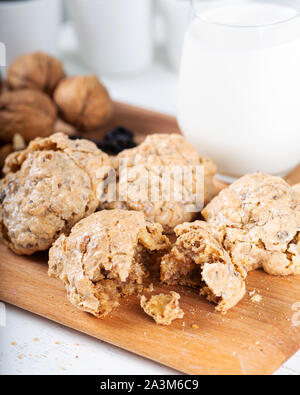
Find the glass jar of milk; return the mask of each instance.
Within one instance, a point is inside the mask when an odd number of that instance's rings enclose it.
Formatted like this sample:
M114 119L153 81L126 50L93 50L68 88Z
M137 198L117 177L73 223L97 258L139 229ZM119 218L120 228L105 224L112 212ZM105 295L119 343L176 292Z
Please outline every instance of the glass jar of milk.
M181 67L178 103L178 122L187 139L197 147L200 153L211 157L217 162L220 175L237 177L247 173L258 171L276 175L285 175L300 162L300 1L288 0L193 0L193 19L186 34Z

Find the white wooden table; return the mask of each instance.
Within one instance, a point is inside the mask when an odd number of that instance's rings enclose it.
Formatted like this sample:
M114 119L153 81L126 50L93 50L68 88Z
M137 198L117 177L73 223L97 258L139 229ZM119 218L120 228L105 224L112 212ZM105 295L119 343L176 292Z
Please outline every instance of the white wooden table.
M0 327L0 374L95 374L99 375L114 374L178 374L178 372L99 341L82 334L26 312L12 306L6 305L6 327ZM163 53L150 68L139 75L124 79L112 78L101 78L108 87L114 99L145 107L151 109L172 114L176 114L176 95L177 75L168 69L164 63ZM82 64L75 47L74 38L71 29L66 29L62 36L62 56L69 74L85 73L90 72ZM292 375L300 375L300 351L275 374Z

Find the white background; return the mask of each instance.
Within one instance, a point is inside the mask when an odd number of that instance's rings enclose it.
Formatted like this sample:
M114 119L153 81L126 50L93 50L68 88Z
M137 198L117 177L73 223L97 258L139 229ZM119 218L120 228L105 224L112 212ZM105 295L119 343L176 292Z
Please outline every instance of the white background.
M6 327L0 327L0 374L94 374L98 375L113 374L178 374L178 372L115 347L29 313L12 306L6 305ZM158 57L158 61L149 69L137 76L124 79L101 78L109 89L114 99L142 106L151 109L172 114L176 114L176 89L177 75L169 70L166 66L163 51ZM67 28L64 32L62 39L62 54L68 73L72 74L88 72L80 63L76 50L71 29ZM300 352L282 367L277 374L292 375L300 375Z

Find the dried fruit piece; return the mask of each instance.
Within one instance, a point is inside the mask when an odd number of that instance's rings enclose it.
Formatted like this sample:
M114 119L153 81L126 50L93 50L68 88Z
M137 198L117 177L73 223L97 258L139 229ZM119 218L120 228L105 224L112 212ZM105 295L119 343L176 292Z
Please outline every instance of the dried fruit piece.
M123 150L132 148L136 147L136 143L134 141L134 133L129 130L123 127L116 127L106 134L105 138L101 141L96 143L98 147L103 151L110 154L116 155L123 151Z
M76 77L66 78L59 84L54 94L54 99L64 120L69 123L82 130L88 130L95 129L104 125L112 118L113 110L113 105L108 92L104 86L100 82L97 76L78 76Z
M56 110L55 106L48 96L39 91L31 90L23 90L19 91L6 92L0 96L0 138L9 143L17 132L22 135L27 142L37 137L45 137L50 135L53 131L54 124L56 117Z
M21 56L12 63L8 69L7 76L7 82L10 88L14 90L23 89L30 89L39 90L51 95L60 81L66 76L61 62L57 59L42 52L36 52Z

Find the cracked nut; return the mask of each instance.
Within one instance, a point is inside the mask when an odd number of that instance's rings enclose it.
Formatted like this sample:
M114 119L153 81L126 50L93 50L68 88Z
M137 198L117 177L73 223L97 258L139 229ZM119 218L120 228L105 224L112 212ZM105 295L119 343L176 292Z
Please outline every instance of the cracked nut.
M54 93L54 99L58 107L62 117L65 121L73 125L77 128L84 131L98 128L104 125L112 118L113 110L113 105L108 92L96 76L79 76L75 77L67 78L60 82Z
M8 69L7 74L7 84L12 90L27 89L31 89L43 91L48 94L51 95L60 81L65 77L65 75L62 63L57 59L42 52L37 52L35 53L27 54L20 57L13 62Z
M22 90L18 91L6 92L0 96L0 139L10 142L16 133L20 134L27 142L37 137L48 137L53 131L56 118L56 110L55 106L49 97L41 92L30 90Z

